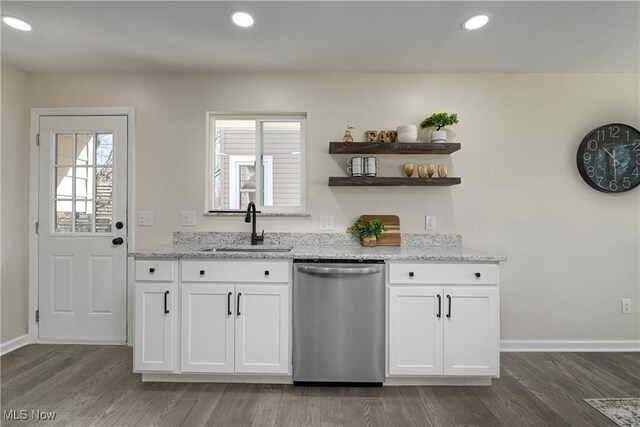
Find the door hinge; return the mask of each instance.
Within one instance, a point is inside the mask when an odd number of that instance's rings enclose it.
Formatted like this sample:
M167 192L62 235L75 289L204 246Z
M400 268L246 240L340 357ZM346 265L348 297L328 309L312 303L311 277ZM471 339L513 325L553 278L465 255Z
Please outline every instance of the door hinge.
M39 221L38 221L36 222L35 223L35 234L39 234Z
M36 145L39 146L40 146L40 134L36 134Z
M36 322L39 322L39 310L36 310L35 313L35 318Z

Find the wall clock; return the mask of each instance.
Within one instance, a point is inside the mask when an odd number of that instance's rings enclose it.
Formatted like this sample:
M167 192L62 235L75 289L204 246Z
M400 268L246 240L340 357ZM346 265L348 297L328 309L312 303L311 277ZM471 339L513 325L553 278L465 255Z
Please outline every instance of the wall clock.
M640 185L640 132L631 126L618 123L612 123L594 129L585 136L578 148L577 155L577 164L580 174L586 183L597 190L608 193L618 193L628 191Z

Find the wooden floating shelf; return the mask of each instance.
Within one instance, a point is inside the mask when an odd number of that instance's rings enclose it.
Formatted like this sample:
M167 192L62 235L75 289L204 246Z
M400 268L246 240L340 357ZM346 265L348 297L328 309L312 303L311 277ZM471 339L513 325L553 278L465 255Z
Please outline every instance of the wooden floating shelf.
M329 153L332 154L450 154L461 149L461 143L429 143L425 142L407 143L384 143L354 142L350 143L340 142L330 142Z
M410 177L329 177L329 186L449 186L461 184L461 177L456 177L438 178L434 177L430 178Z

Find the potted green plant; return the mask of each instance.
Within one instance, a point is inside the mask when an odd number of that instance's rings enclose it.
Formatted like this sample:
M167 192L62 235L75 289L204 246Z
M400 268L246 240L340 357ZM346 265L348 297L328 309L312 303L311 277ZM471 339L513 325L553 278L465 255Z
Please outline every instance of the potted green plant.
M433 128L437 128L431 132L431 142L447 143L447 134L445 130L440 130L443 128L458 123L458 117L456 113L449 114L445 112L436 113L424 119L420 124L420 129Z
M351 234L358 238L363 246L370 247L376 246L377 239L385 230L384 224L378 218L373 218L368 221L364 221L360 218L355 221L353 225L349 230Z

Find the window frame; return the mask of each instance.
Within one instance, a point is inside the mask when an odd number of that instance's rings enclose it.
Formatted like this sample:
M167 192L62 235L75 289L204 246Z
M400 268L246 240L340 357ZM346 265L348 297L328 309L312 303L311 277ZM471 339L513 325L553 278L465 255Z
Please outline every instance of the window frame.
M205 215L244 213L244 209L214 209L215 189L214 181L215 177L215 120L254 120L256 124L256 146L255 157L261 156L263 162L256 162L256 207L264 214L277 214L306 215L307 201L307 144L306 129L307 113L241 113L213 112L206 112L207 129L206 158L206 180ZM272 206L266 206L263 199L265 193L257 190L262 187L262 180L265 157L273 157L263 155L263 126L264 122L300 122L300 206L293 207L285 206L276 207Z

